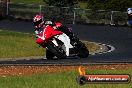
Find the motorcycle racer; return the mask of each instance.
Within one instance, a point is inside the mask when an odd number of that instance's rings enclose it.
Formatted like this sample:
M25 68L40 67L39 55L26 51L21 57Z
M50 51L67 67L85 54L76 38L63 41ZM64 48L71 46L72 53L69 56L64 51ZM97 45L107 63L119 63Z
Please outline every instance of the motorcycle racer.
M63 24L59 22L55 22L53 19L52 21L48 20L43 20L43 16L41 15L36 15L36 18L38 19L35 19L40 21L35 22L34 23L35 34L38 35L38 34L40 30L42 25L46 25L44 26L49 25L52 27L54 28L52 29L58 30L64 33L68 36L69 36L70 40L73 40L74 36L73 32L72 34L72 29L66 26L62 25ZM40 22L40 25L39 23Z
M132 8L128 8L127 10L128 20L129 25L131 25L132 27Z
M45 47L45 45L44 45L48 39L52 38L53 36L60 40L64 43L66 49L65 52L66 50L66 55L69 56L69 52L70 40L68 36L62 32L58 30L53 29L58 26L54 26L54 24L50 21L45 21L43 20L43 16L38 14L39 15L36 15L33 19L34 26L35 28L35 32L37 39L36 40L36 44L37 42L40 46ZM42 30L43 31L40 30L41 28Z
M132 8L128 8L127 10L127 14L130 16L132 16Z

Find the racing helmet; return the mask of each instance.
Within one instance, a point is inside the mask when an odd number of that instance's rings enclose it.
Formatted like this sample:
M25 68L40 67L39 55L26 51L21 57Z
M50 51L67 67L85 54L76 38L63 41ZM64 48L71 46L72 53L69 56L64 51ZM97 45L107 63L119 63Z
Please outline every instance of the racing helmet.
M35 28L40 28L42 26L43 20L43 16L39 14L35 15L35 17L33 19L33 21Z
M132 8L128 8L127 11L128 14L132 14Z

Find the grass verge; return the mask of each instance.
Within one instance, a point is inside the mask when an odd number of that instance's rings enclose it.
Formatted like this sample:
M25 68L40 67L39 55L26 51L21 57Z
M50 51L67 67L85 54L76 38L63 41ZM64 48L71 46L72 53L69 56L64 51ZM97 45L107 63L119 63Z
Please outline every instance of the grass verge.
M40 56L41 54L41 57L44 53L44 49L40 48L35 42L35 37L31 34L25 34L16 32L6 31L1 30L0 33L0 58L8 58L21 57L36 56Z
M87 84L82 86L78 85L76 81L76 77L79 75L77 71L75 70L72 71L64 72L48 73L44 73L25 76L9 76L5 77L7 76L0 77L0 86L1 84L0 88L130 88L132 87L132 83L126 84ZM86 74L130 74L132 77L132 69L129 69L125 70L87 70Z

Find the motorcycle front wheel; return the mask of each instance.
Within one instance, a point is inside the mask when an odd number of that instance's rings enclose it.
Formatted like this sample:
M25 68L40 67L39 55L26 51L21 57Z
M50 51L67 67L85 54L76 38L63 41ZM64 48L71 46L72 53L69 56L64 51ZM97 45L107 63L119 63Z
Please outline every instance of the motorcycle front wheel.
M63 49L61 48L56 47L58 46L52 46L54 45L47 44L48 51L47 49L46 54L46 58L49 59L53 59L54 55L55 57L56 55L57 59L61 59L66 58L66 55Z
M46 58L49 59L53 59L54 55L50 50L46 49Z

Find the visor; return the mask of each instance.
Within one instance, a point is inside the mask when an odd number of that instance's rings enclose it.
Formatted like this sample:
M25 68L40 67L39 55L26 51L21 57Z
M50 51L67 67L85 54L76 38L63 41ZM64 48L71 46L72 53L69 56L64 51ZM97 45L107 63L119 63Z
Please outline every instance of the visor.
M36 22L34 22L34 26L38 26L42 21L42 19Z

